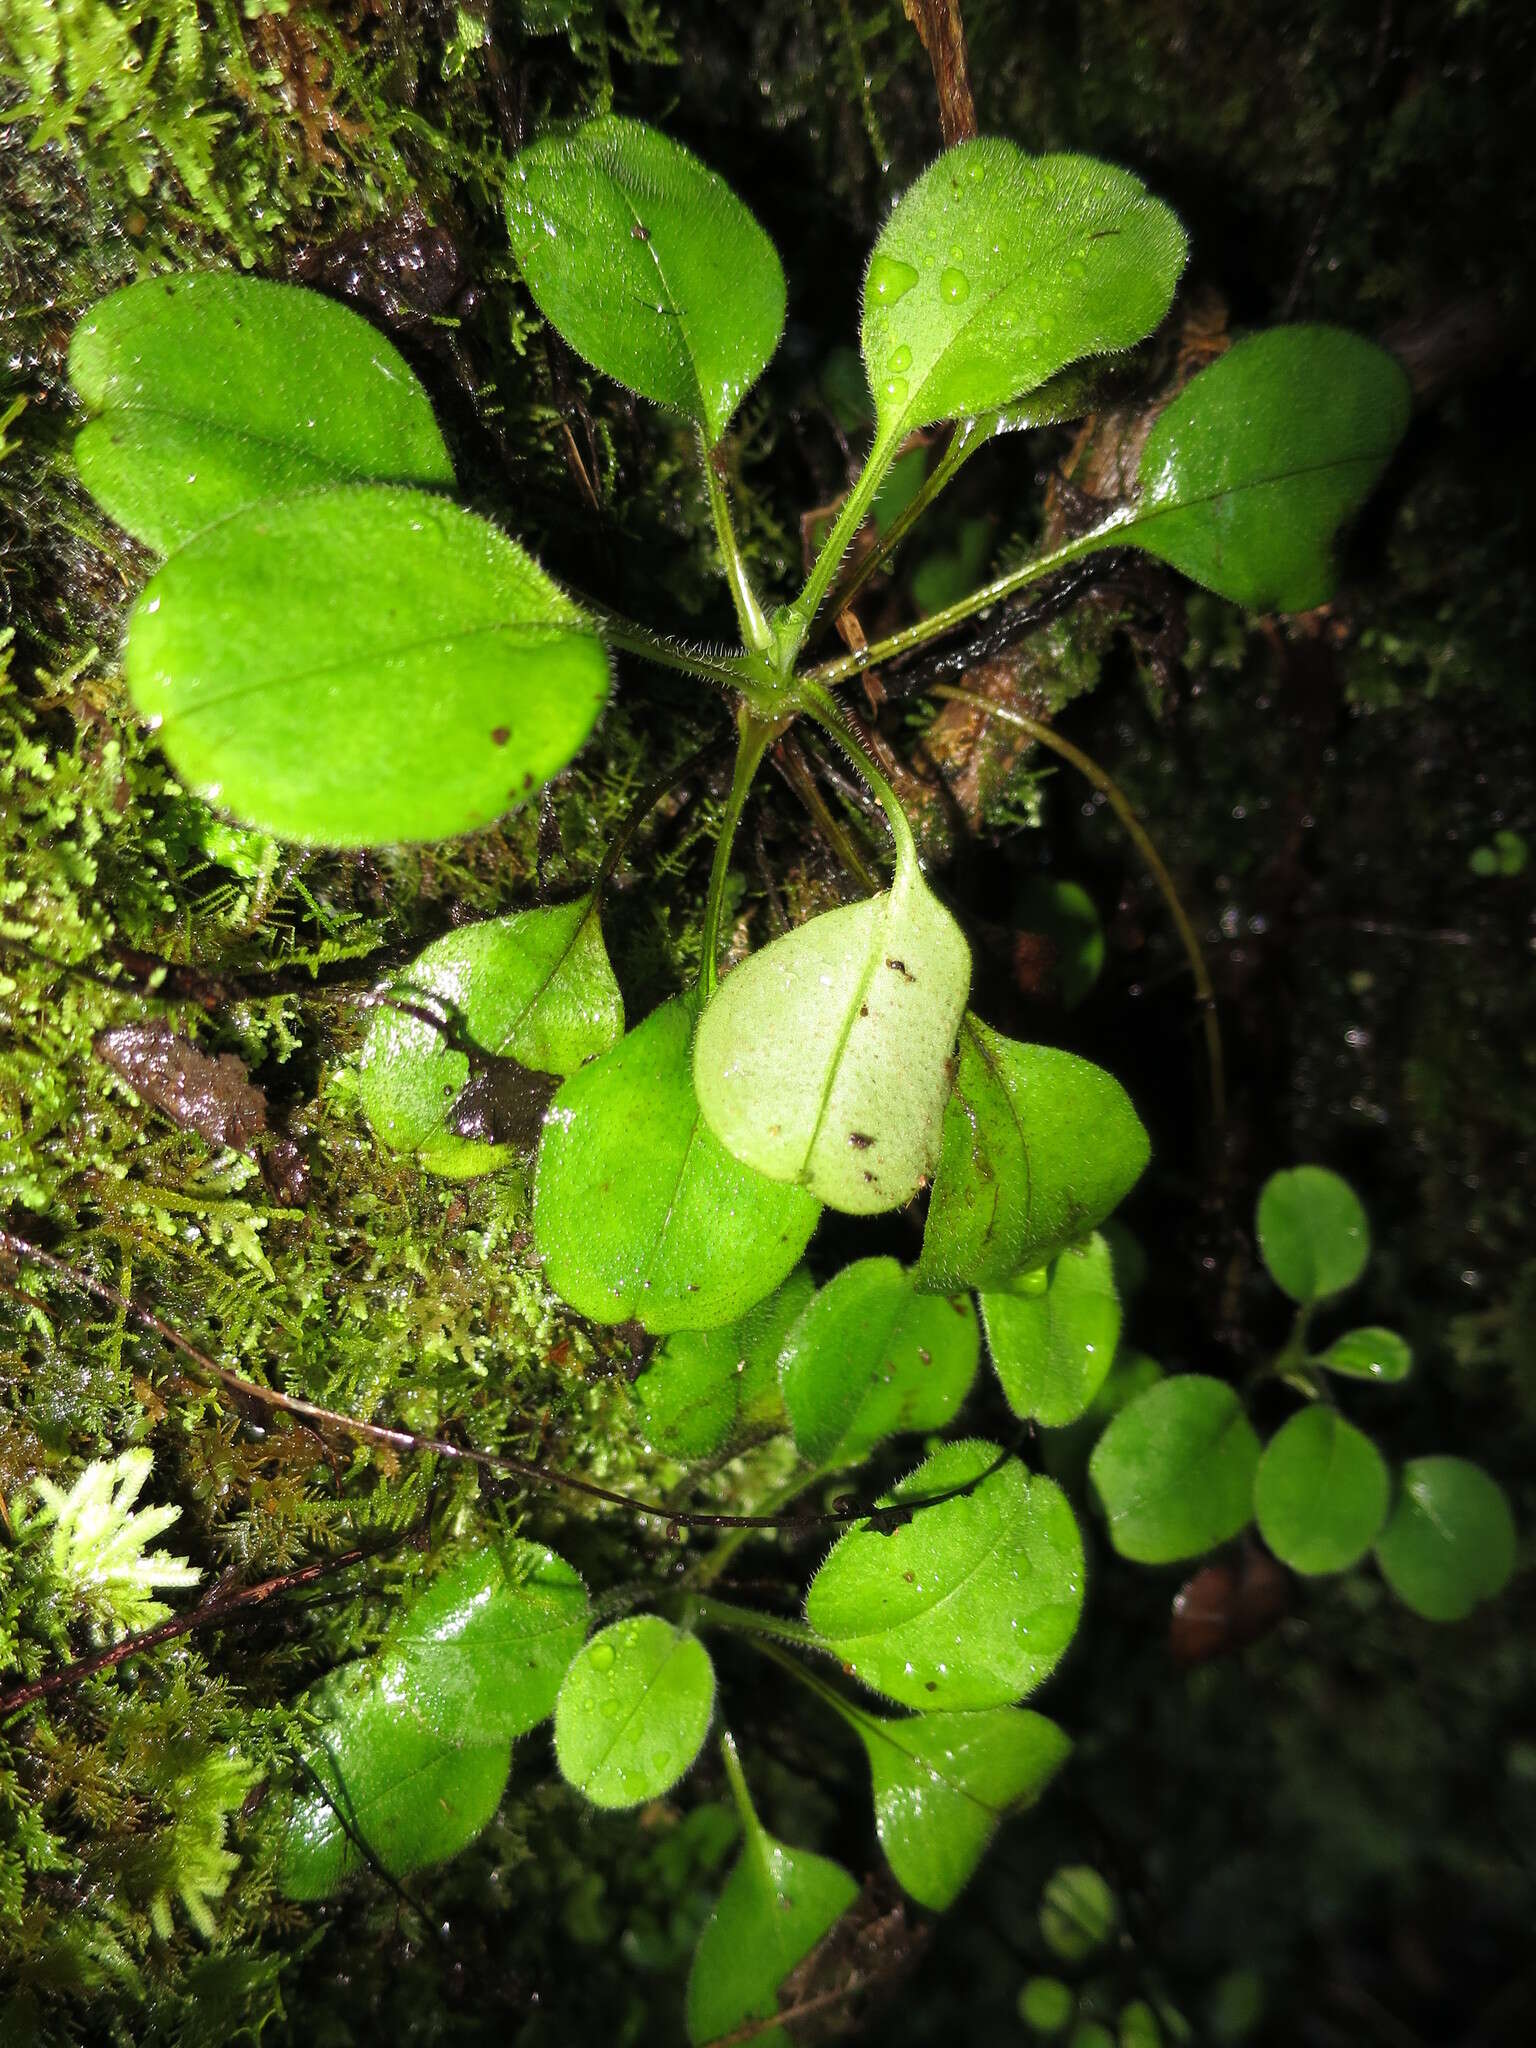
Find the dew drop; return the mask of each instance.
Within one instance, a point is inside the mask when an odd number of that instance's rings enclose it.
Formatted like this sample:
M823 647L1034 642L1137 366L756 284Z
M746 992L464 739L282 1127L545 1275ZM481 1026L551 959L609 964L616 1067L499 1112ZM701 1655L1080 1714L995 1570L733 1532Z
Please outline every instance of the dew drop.
M961 302L968 296L970 288L969 280L959 268L949 267L942 272L939 287L941 296L947 303L954 304Z
M909 346L902 344L896 349L889 363L889 372L894 375L899 375L905 372L911 367L912 353Z
M917 283L919 272L911 265L889 255L877 254L870 264L867 281L867 295L884 306L893 306Z
M908 381L903 377L895 376L887 379L883 387L883 394L892 406L898 406L905 402L908 395Z
M600 1672L609 1670L614 1662L614 1651L611 1644L600 1642L593 1646L589 1654L592 1668Z

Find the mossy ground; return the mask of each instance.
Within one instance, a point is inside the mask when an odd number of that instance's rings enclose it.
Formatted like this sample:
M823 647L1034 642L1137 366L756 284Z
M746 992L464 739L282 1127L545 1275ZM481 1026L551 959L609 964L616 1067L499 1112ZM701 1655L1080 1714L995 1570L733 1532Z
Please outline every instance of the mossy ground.
M211 818L127 717L114 651L145 562L72 483L63 354L77 312L133 275L210 260L325 281L391 329L429 383L471 494L564 574L644 617L725 630L687 436L593 380L541 332L514 278L499 220L504 158L552 117L613 105L667 122L744 190L787 254L791 325L734 455L749 557L779 587L799 563L798 516L844 481L824 370L854 330L862 252L886 202L937 148L928 70L899 6L446 5L434 0L238 8L232 0L11 0L0 16L0 315L6 340L0 548L0 1205L7 1225L127 1290L231 1366L329 1406L557 1461L613 1484L660 1484L627 1424L628 1340L563 1318L528 1259L520 1175L450 1187L380 1154L356 1109L350 1067L373 979L449 925L586 876L646 780L720 728L715 706L638 677L544 810L447 850L305 857ZM1159 1164L1133 1217L1153 1261L1132 1334L1171 1363L1241 1369L1276 1332L1245 1241L1253 1186L1271 1168L1314 1156L1356 1175L1378 1230L1368 1312L1408 1327L1421 1368L1379 1425L1390 1450L1459 1449L1525 1490L1536 1417L1527 1187L1536 1120L1529 965L1531 877L1480 878L1470 856L1500 826L1535 836L1521 497L1531 470L1528 364L1456 365L1356 544L1334 618L1276 631L1193 599L1181 661L1155 629L1172 589L1118 586L1087 623L1057 620L1019 656L1052 707L1099 686L1074 727L1137 799L1210 933L1234 1068L1235 1136L1224 1166L1206 1145L1192 1016L1156 898L1087 794L1023 761L947 875L974 914L1003 925L1013 878L1047 863L1089 881L1110 917L1111 970L1076 1019L1007 994L1036 1035L1058 1032L1123 1075L1153 1120ZM20 1265L0 1272L0 1511L19 1524L30 1481L147 1442L179 1551L243 1584L363 1542L379 1554L241 1626L195 1635L82 1685L0 1730L0 2041L675 2040L679 1974L730 1840L708 1773L642 1820L584 1818L530 1741L489 1835L424 1888L425 1922L376 1884L317 1914L274 1897L270 1850L305 1683L372 1644L435 1540L471 1520L555 1535L595 1585L666 1575L675 1547L630 1525L237 1411L130 1324ZM1194 2011L1227 1968L1263 1971L1278 2039L1520 2039L1533 1792L1523 1594L1451 1637L1405 1621L1364 1575L1314 1594L1247 1661L1171 1677L1160 1644L1169 1586L1110 1568L1053 1711L1080 1736L1079 1766L1034 1828L1013 1833L878 2038L1003 2037L1032 1949L1038 1881L1059 1860L1098 1860L1128 1903L1118 1991L1157 1982ZM983 126L1129 161L1190 218L1200 274L1238 319L1325 316L1377 332L1484 293L1507 336L1528 310L1530 37L1520 10L1098 3L1040 15L974 0L964 8ZM92 1052L97 1031L156 1015L245 1061L309 1174L298 1196L141 1106ZM634 859L610 937L635 1016L691 967L715 784L690 784ZM857 1765L754 1674L747 1717L784 1830L872 1866ZM38 1675L89 1644L43 1554L0 1529L0 1686ZM741 903L762 931L837 892L835 866L775 784L743 841ZM994 451L936 532L940 551L980 517L1000 561L1040 520L1040 481ZM906 604L905 569L870 611Z

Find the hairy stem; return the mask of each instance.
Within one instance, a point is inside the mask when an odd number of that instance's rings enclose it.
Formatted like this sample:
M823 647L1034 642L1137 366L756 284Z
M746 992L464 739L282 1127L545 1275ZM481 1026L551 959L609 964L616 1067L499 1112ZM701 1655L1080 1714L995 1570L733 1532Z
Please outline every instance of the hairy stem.
M827 1646L807 1624L710 1597L700 1597L692 1603L693 1610L700 1621L756 1636L766 1636L830 1655Z
M629 620L621 618L585 600L584 606L595 619L606 642L667 668L730 688L739 687L742 675L741 663L735 658L695 648Z
M846 754L877 797L887 817L895 841L898 865L917 862L917 852L911 828L896 792L834 699L810 676L801 678L797 687L800 702L807 714L833 738Z
M789 611L793 626L787 645L781 646L781 657L788 665L804 643L847 550L867 514L897 448L896 440L877 434L863 468L850 491L818 555L803 590Z
M764 753L780 728L743 712L733 779L714 853L704 914L698 987L703 1001L708 1002L718 984L718 958L723 907L731 850L748 794Z
M773 634L749 578L732 522L725 480L715 452L700 434L700 447L711 513L732 598L745 644L761 654L772 645Z

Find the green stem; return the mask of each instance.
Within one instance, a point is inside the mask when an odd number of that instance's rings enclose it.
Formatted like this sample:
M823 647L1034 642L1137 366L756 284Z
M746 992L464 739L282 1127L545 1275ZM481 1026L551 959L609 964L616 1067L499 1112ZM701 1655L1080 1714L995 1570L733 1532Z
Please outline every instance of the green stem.
M737 658L709 653L655 632L632 621L615 616L588 602L584 607L596 620L603 638L610 644L679 672L721 684L732 689L739 688L742 680L742 664Z
M953 479L967 459L998 433L1000 417L997 413L964 419L957 425L940 460L911 501L833 595L828 611L833 618L848 608L868 580L883 566L928 508Z
M731 788L715 849L705 905L698 984L703 1002L709 1001L717 986L721 919L731 850L749 791L766 749L781 728L776 724L763 721L743 710L740 714L740 734Z
M750 1839L759 1831L760 1825L750 1795L734 1738L728 1730L722 1729L719 1739L719 1746L727 1777L742 1819L744 1832Z
M939 639L970 618L1002 602L1020 590L1112 542L1114 535L1131 515L1123 510L1087 533L993 580L967 597L861 650L811 669L799 681L829 687L854 677L867 669Z
M710 509L734 606L746 645L762 654L773 644L773 634L749 578L732 523L725 480L714 453L701 433L700 445Z
M786 736L782 752L785 773L795 791L843 865L870 894L878 893L883 886L881 878L871 866L826 801L797 738Z
M842 709L818 683L814 674L800 678L795 688L799 706L836 741L871 788L886 814L896 844L897 868L917 863L917 850L909 822L895 790L844 715Z
M808 1625L704 1595L692 1602L697 1620L757 1636L767 1636L830 1655L827 1647Z
M868 512L899 444L896 436L877 435L861 472L851 489L817 557L804 588L788 612L792 625L787 641L781 643L780 657L786 668L792 665L810 630L846 552Z

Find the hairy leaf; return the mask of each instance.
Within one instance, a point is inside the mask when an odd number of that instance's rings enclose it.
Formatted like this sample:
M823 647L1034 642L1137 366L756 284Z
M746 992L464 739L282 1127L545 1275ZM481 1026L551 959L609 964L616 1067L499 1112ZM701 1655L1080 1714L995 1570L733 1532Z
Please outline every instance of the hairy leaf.
M1397 1332L1378 1326L1366 1326L1346 1333L1333 1341L1325 1350L1311 1359L1311 1363L1341 1375L1372 1380L1385 1384L1402 1381L1412 1369L1413 1354L1406 1340Z
M1110 1250L1097 1232L1081 1245L1068 1248L1045 1271L1021 1276L1015 1284L981 1294L980 1306L992 1360L1009 1405L1017 1416L1055 1428L1077 1420L1089 1407L1110 1369L1119 1339L1121 1316Z
M958 1067L944 1116L942 1145L917 1272L919 1286L939 1292L999 1286L1023 1271L1043 1265L1105 1218L1140 1176L1150 1155L1146 1134L1122 1087L1104 1071L1072 1054L1009 1040L968 1013L960 1030Z
M774 1183L730 1156L704 1123L693 1087L691 1050L695 1013L693 998L680 996L662 1006L613 1049L569 1078L550 1105L538 1159L533 1216L535 1239L556 1292L582 1313L607 1323L636 1319L653 1332L724 1327L781 1284L797 1262L815 1226L820 1206L806 1190Z
M1399 1494L1388 1521L1376 1544L1376 1557L1386 1581L1403 1604L1430 1621L1449 1622L1466 1618L1478 1604L1500 1593L1514 1570L1517 1534L1507 1498L1500 1486L1479 1466L1457 1457L1434 1456L1412 1460L1402 1468Z
M1254 1487L1254 1511L1261 1536L1277 1557L1297 1572L1309 1575L1344 1571L1360 1561L1380 1533L1388 1511L1391 1489L1388 1469L1372 1441L1323 1403L1314 1403L1291 1418L1268 1444L1258 1466Z
M519 547L486 522L425 493L376 486L346 486L249 508L211 527L170 559L150 582L130 622L124 669L137 710L153 723L178 775L206 801L282 838L339 847L444 838L491 823L563 767L587 737L607 696L607 656L593 626Z
M814 1463L854 1464L887 1436L906 1431L941 1428L953 1418L974 1381L980 1348L975 1315L968 1298L945 1299L917 1294L910 1275L892 1258L869 1258L844 1267L814 1299L787 1334L780 1365L782 1391L798 1448Z
M555 1702L555 1750L561 1774L596 1806L612 1809L640 1805L670 1789L695 1761L708 1731L714 1703L714 1668L701 1643L654 1615L621 1620L596 1634L570 1663Z
M393 345L357 314L312 291L220 271L138 281L97 304L77 325L70 346L70 376L91 418L76 439L75 458L83 481L114 519L138 539L167 554L210 524L253 502L346 481L452 486L452 467L422 386Z
M1261 1447L1237 1396L1226 1383L1202 1375L1182 1374L1158 1382L1119 1411L1095 1446L1088 1472L1107 1519L1112 1544L1121 1555L1145 1564L1167 1563L1199 1555L1238 1533L1252 1517L1252 1489Z
M1307 1306L1348 1289L1360 1276L1371 1252L1368 1221L1355 1193L1341 1177L1324 1168L1308 1165L1273 1174L1261 1190L1257 1212L1257 1232L1261 1256L1272 1278L1294 1301Z
M988 1474L999 1454L991 1443L964 1441L944 1446L899 1485L882 1505L919 1499L970 1483L971 1491L914 1512L910 1521L886 1534L866 1526L844 1534L811 1584L805 1609L809 1623L851 1672L872 1688L905 1705L950 1711L1009 1705L1045 1680L1075 1633L1083 1596L1083 1556L1080 1533L1064 1497L1050 1479L1030 1475L1011 1457Z
M587 362L629 388L698 422L713 446L775 350L783 324L786 292L777 253L761 227L728 186L682 146L636 121L607 115L564 135L547 136L515 156L509 176L507 218L514 253L538 308Z
M784 1425L785 1412L779 1389L778 1363L785 1336L816 1292L811 1276L801 1267L776 1292L732 1325L712 1331L675 1331L660 1348L652 1366L634 1383L647 1442L655 1449L682 1460L706 1459L749 1433Z

